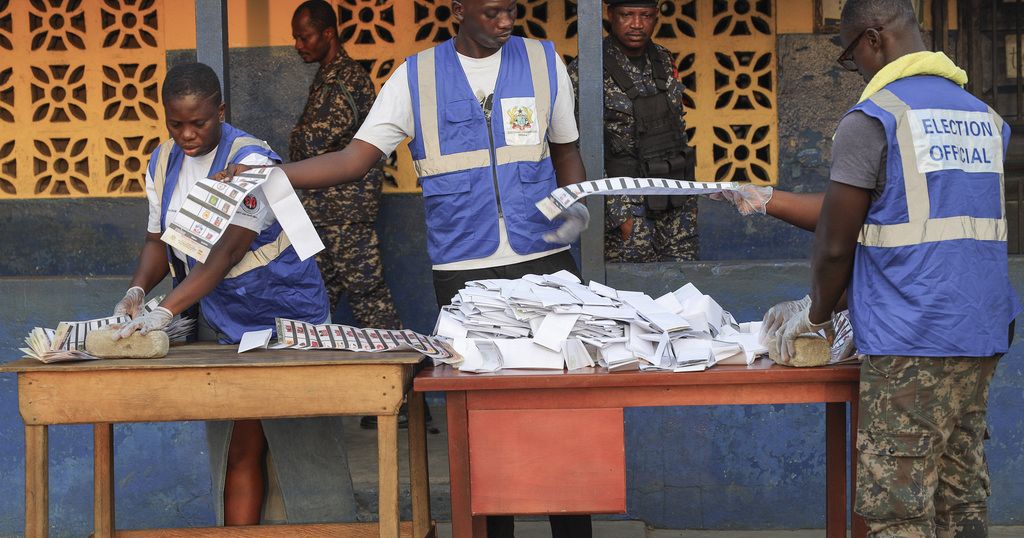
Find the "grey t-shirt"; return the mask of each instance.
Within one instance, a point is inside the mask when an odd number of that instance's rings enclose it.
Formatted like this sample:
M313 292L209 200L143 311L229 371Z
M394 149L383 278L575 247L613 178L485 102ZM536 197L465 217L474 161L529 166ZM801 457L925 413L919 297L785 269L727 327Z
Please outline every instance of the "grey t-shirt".
M833 142L830 180L857 187L872 190L872 200L877 199L883 191L886 180L887 141L884 128L881 122L860 111L855 111L845 116L838 125Z

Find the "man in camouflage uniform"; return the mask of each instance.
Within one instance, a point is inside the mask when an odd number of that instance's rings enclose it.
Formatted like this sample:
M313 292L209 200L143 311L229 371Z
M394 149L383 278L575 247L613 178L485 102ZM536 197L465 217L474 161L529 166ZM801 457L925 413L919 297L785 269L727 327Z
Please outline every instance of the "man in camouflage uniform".
M604 131L606 176L653 177L693 180L693 151L688 146L685 128L682 84L676 78L672 57L668 50L651 41L658 15L657 3L653 0L607 0L610 35L604 41ZM699 244L697 229L697 199L691 196L607 196L605 203L605 258L613 262L685 261L697 259ZM579 88L578 65L575 60L568 69L575 88Z
M341 296L346 293L356 321L362 327L401 328L401 321L384 278L378 237L374 226L378 215L384 172L376 166L361 181L304 193L303 203L326 246L317 258L327 289L333 312ZM374 86L366 71L345 52L337 36L337 19L332 7L324 0L306 1L296 9L292 21L296 49L304 62L321 64L310 89L304 110L290 137L290 161L297 161L342 149L349 144L358 127L372 106L376 95Z

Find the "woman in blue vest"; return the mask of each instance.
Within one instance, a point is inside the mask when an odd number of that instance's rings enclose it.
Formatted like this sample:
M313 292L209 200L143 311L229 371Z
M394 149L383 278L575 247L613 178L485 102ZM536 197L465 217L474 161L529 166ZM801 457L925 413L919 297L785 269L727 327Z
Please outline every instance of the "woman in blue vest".
M866 520L872 536L986 536L989 480L984 454L989 385L999 359L1009 348L1007 329L1022 309L1008 276L1007 233L1003 192L1003 159L1011 130L993 110L962 88L968 77L943 54L926 50L910 0L848 0L842 11L839 36L846 49L838 59L843 67L860 73L868 83L859 102L840 121L834 140L831 179L823 200L813 249L810 305L791 316L776 334L780 355L792 354L795 336L831 327L831 315L844 293L848 296L856 346L866 356L861 373L855 510Z
M263 142L225 122L220 83L214 71L204 64L179 64L168 72L161 92L170 139L159 146L151 157L145 181L150 212L146 238L130 288L114 310L134 318L119 331L122 338L137 330L144 333L166 327L172 318L199 303L200 339L236 344L244 332L274 328L276 316L322 324L329 319L328 302L321 276L313 258L300 261L259 188L246 198L203 264L160 241L160 237L198 181L234 162L258 166L278 164L281 159ZM263 520L286 519L295 522L353 520L356 516L351 482L337 418L309 419L222 421L206 423L218 524L253 525ZM146 295L170 273L174 288L154 311L139 315ZM264 506L265 491L280 489L285 514ZM273 456L272 476L263 473L268 452Z
M556 188L587 179L576 143L578 139L572 87L566 67L551 43L512 36L517 10L516 0L453 0L452 13L460 28L456 37L410 57L392 73L352 142L344 150L281 166L296 188L321 188L358 180L407 138L411 139L409 146L423 190L428 250L432 265L437 304L446 305L468 280L501 278L514 279L530 273L579 272L568 249L590 221L585 205L574 204L552 223L533 206ZM591 536L590 516L551 516L553 536L569 538ZM513 535L512 517L488 517L488 536L501 538ZM246 168L234 165L220 177L226 177Z

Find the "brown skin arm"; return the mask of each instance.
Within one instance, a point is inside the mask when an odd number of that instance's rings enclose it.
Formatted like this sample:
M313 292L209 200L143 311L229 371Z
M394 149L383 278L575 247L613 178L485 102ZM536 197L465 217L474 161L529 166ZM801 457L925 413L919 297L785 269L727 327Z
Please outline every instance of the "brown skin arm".
M300 161L278 165L284 172L295 189L318 189L361 180L375 166L385 157L381 151L373 145L358 139L353 139L351 143L342 150L321 155ZM213 175L213 179L226 180L237 174L256 167L238 164L230 164L226 169Z
M205 263L197 263L185 278L160 304L174 314L178 314L193 305L219 285L231 268L235 266L248 251L249 246L257 235L254 231L235 225L230 225L221 238L212 249Z
M557 186L562 187L580 182L586 180L586 173L578 147L576 141L564 144L549 143L552 162L555 171Z
M144 244L140 252L138 264L129 287L141 287L147 293L163 280L169 272L166 244L160 240L160 234L147 232Z
M812 283L810 295L812 302L808 317L810 322L817 324L827 321L840 304L851 277L857 239L869 208L871 191L832 181L825 194L820 216L816 230L812 256Z
M808 231L814 231L816 227L825 197L825 193L795 193L774 189L770 200L765 208L768 215Z

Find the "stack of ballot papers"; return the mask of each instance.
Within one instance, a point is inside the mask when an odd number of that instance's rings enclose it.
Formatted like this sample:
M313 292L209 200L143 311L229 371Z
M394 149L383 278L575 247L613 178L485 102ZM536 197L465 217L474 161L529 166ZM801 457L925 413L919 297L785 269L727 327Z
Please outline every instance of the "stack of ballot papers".
M85 351L85 340L90 331L118 326L131 320L126 314L81 321L60 321L55 329L36 327L31 330L24 341L28 347L19 349L27 355L44 363L49 363L84 360L94 360L99 359ZM182 339L191 333L194 323L193 319L176 316L165 330L170 340ZM143 313L149 313L158 306L163 296L150 301L143 306Z
M550 275L530 275L514 280L498 279L470 281L440 313L433 334L449 343L463 360L435 359L435 363L447 363L469 372L491 372L506 368L572 370L599 365L611 370L699 371L719 363L750 364L757 355L768 351L757 339L760 322L739 324L719 304L690 284L655 299L641 292L617 290L592 281L586 286L573 274L563 271Z

